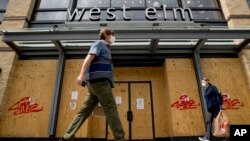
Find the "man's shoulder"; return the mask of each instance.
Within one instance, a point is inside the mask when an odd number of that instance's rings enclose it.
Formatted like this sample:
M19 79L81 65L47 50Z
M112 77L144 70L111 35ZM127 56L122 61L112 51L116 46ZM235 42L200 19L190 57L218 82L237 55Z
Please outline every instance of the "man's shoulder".
M104 41L102 40L97 40L92 44L101 46L105 45Z

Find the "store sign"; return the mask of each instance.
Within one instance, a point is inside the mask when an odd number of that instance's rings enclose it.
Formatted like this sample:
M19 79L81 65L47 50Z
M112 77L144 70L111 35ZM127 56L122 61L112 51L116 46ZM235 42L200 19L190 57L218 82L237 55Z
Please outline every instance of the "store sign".
M178 16L178 12L180 15L182 20L193 20L193 17L192 12L190 8L173 8L173 12L174 20L177 20ZM68 22L77 21L82 21L82 19L85 15L87 10L84 8L80 10L77 8L73 9L75 10L68 9L68 16L69 14ZM100 19L101 13L101 9L97 7L93 7L95 8L91 8L88 12L88 16L91 21L99 21ZM152 21L157 20L157 15L156 17L157 11L158 10L154 7L149 7L145 9L145 16L147 20L151 20ZM115 11L119 9L113 8L109 8L105 11L107 12L107 16L106 20L109 21L115 21L117 17L116 16ZM128 7L125 5L118 10L121 10L123 14L123 20L126 21L130 21L131 19L132 18L128 16L127 13L130 9L130 7ZM165 4L161 6L163 14L164 14L164 20L168 20L167 13L167 5Z

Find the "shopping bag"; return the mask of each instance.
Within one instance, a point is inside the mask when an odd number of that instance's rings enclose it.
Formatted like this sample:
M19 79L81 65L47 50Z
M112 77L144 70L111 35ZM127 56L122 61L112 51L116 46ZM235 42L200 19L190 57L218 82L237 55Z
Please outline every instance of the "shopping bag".
M216 118L215 119L214 126L214 130L213 135L216 137L229 137L229 123L228 118L223 110L221 110L218 114Z

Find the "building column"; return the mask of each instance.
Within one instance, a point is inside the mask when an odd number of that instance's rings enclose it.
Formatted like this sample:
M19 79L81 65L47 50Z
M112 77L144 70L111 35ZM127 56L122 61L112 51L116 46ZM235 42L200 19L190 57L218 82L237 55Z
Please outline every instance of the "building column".
M226 20L227 20L229 28L235 28L246 27L250 28L250 10L248 4L246 0L220 0L223 12ZM239 57L241 61L246 77L248 83L248 87L250 90L250 50L249 48L245 48L247 49L243 49L240 53L239 51ZM248 46L250 46L249 44Z
M30 20L35 3L36 0L9 0L9 2L7 6L3 21L0 25L0 30L5 30L12 29L14 30L28 27L28 23ZM0 41L0 70L1 68L0 77L0 119L2 114L1 108L2 110L4 105L5 105L4 100L5 97L7 86L11 86L11 84L8 85L8 80L11 79L11 72L14 70L15 62L18 58L15 52L10 49L6 44Z

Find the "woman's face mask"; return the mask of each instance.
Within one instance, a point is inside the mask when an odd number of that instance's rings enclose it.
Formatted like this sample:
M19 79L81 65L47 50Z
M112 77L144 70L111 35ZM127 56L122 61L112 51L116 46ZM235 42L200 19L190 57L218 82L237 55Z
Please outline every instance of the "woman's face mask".
M206 87L207 84L206 83L203 79L202 82L202 86L205 87Z
M110 43L113 44L114 43L116 39L115 36L112 35L110 38Z

